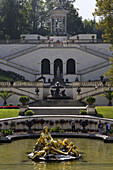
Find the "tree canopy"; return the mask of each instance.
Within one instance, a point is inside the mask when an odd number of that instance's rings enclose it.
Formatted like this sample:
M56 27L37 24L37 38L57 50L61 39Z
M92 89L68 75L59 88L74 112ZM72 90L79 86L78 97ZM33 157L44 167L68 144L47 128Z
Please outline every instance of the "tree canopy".
M1 0L0 9L0 39L4 39L6 37L10 37L11 39L15 39L20 37L20 34L27 34L25 33L33 34L38 33L36 34L47 35L50 33L50 17L49 15L51 10L55 7L57 1L53 0ZM73 3L76 0L60 0L61 5L64 9L68 11L67 18L68 27L67 30L69 34L73 35L81 33L93 33L91 32L96 33L96 30L93 21L87 21L87 24L85 24L86 21L82 22L82 17L80 17L78 12Z
M111 49L113 52L113 0L96 0L96 6L97 8L95 10L94 15L101 17L100 18L99 22L97 23L97 27L103 30L104 34L102 35L104 39L105 42L111 43ZM111 66L107 73L105 73L105 76L109 78L112 85L113 85L113 57L110 58Z

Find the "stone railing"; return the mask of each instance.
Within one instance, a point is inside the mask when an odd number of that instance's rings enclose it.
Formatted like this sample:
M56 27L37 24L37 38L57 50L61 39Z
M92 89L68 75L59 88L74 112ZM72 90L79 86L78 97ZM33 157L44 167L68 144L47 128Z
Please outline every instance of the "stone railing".
M99 88L85 92L77 95L77 100L82 100L89 96L94 96L104 93L102 92L106 92L106 90L109 90L109 87L99 87ZM113 87L110 89L113 90Z
M73 85L73 89L75 87L81 86L82 87L102 87L103 85L101 81L89 81L87 82L79 82L67 83L67 85L72 87ZM47 83L43 84L43 81L35 82L25 82L17 81L19 82L14 82L13 87L37 87L38 86L39 87L43 85L45 87L50 86L50 83ZM0 82L0 87L11 87L11 86L10 82ZM109 82L106 82L106 86L110 87L109 86Z
M0 58L0 63L4 65L6 65L14 68L17 69L21 70L21 71L29 73L34 75L38 74L38 70L34 70L30 68L26 67L22 65L20 65L16 63L10 62L9 60L9 62L5 60L1 59Z
M104 124L104 128L106 128L106 122L110 122L108 123L113 124L113 119L102 118L90 116L76 115L36 115L28 117L24 116L21 116L13 118L0 119L0 124L2 124L1 129L6 129L6 125L8 130L9 129L11 128L11 123L14 122L15 122L15 127L13 128L18 129L26 129L27 131L28 127L24 124L22 123L27 121L25 120L43 120L41 119L45 120L43 121L48 120L48 123L45 124L50 128L53 128L54 128L55 124L55 121L58 120L59 120L59 121L63 119L64 120L68 120L67 123L63 124L63 127L61 123L58 123L58 126L62 127L64 129L71 129L71 127L70 122L74 119L76 123L76 129L79 128L79 129L83 129L81 125L80 126L80 121L83 120L93 121L92 122L92 124L89 123L87 127L86 125L86 129L91 129L89 130L93 129L97 130L98 128L98 124L100 119L103 124ZM35 123L32 127L33 130L33 128L39 130L37 129L42 129L43 127L43 125L39 122ZM49 121L53 120L51 121L53 121L53 125L51 125L51 127L50 126ZM7 122L7 125L4 123Z
M2 59L9 60L13 59L28 53L33 51L37 50L37 45L36 45L34 46L33 46L23 50L17 52L4 57L2 57Z
M19 82L14 82L13 87L38 87L42 86L43 82L39 81L41 82L21 82L17 81ZM0 87L11 87L11 86L10 82L0 82Z
M109 56L110 58L111 56L103 53L90 48L86 46L81 46L80 44L80 49L87 52L95 55L107 60L109 60Z
M7 87L6 90L10 91L15 94L20 95L24 96L23 95L28 96L31 98L29 99L38 100L39 98L40 97L36 94L22 89L18 89L13 87ZM0 91L4 90L2 89L4 88L0 88Z
M112 64L108 61L103 62L90 67L80 70L77 71L77 73L81 75L86 74L90 72L92 72L96 70L100 69L107 66L110 66Z

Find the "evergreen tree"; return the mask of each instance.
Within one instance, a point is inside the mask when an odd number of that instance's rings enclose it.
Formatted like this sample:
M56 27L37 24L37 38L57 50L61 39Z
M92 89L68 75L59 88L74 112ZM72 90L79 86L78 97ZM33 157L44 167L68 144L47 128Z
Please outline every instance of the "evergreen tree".
M67 18L67 32L72 35L73 35L77 34L82 33L83 29L83 24L81 16L80 18L79 15L76 9L75 9L73 4L72 4L67 7L68 11Z

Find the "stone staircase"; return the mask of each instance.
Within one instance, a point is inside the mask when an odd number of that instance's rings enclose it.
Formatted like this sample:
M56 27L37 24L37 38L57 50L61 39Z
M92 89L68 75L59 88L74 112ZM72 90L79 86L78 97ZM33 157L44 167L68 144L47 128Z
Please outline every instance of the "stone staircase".
M29 104L30 107L68 107L66 106L71 107L75 107L86 106L86 104L84 102L72 100L68 99L70 100L67 99L59 100L53 99L55 100L46 100L38 101L30 103Z
M85 46L79 45L81 50L88 53L95 55L98 57L105 59L109 61L109 57L111 57L111 56L97 51L93 49L91 49Z
M108 55L97 51L81 45L76 44L72 44L68 45L64 44L63 46L55 46L51 44L51 46L48 44L37 44L33 46L23 50L15 53L13 54L11 54L2 58L3 59L8 61L21 56L37 50L41 48L59 48L57 47L62 48L76 48L76 49L84 51L84 52L92 54L97 56L98 57L105 59L109 61L109 57L111 56Z
M35 100L35 101L39 99L38 95L31 92L26 91L21 89L19 89L12 87L9 87L5 88L6 90L10 91L15 94L22 96L28 96L31 98L29 99ZM4 89L2 88L0 88L0 92L1 91Z
M11 67L16 68L14 69L20 70L24 72L30 73L30 74L34 75L38 74L38 70L35 70L16 63L9 61L15 58L19 57L25 54L27 54L41 48L55 48L55 47L51 45L52 46L48 46L48 44L41 44L37 45L37 44L34 46L26 49L13 54L9 55L5 57L2 58L4 59L0 59L0 63L8 66ZM65 45L60 48L75 48L79 50L81 50L87 53L89 53L93 55L97 55L95 56L105 59L106 61L95 65L81 70L78 70L78 75L83 75L88 73L100 69L104 67L110 66L112 64L109 62L109 58L110 56L94 50L81 45L73 44L72 46L70 43L70 46ZM58 48L57 46L56 48Z
M94 96L99 95L107 91L108 89L109 91L108 87L100 87L98 88L93 90L87 91L89 92L82 93L78 95L77 96L77 100L82 100L89 96ZM113 88L111 88L111 91L113 91Z
M108 61L107 61L100 63L90 67L84 68L86 69L78 70L78 75L82 75L86 74L90 72L92 72L96 70L100 69L104 67L110 66L112 64Z
M83 102L71 100L42 100L44 101L39 101L31 103L29 103L29 109L31 109L35 112L36 116L37 114L40 115L75 115L80 114L80 110L86 110L86 104Z
M35 75L38 74L38 70L36 70L26 67L22 65L20 65L16 63L9 61L5 61L7 60L0 59L0 64L1 64L14 68L22 71L25 72Z

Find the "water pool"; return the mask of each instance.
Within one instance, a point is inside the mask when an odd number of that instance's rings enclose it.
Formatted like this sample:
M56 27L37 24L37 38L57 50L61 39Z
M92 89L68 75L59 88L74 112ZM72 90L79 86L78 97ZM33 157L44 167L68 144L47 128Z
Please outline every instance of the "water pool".
M73 141L79 149L83 157L79 160L68 162L54 162L50 163L42 162L34 162L27 157L27 154L32 151L33 148L36 142L36 139L26 139L14 141L11 143L0 144L0 170L48 170L109 170L107 169L112 170L113 168L113 144L105 143L103 141L99 140L88 139L80 138L70 138L69 141Z

